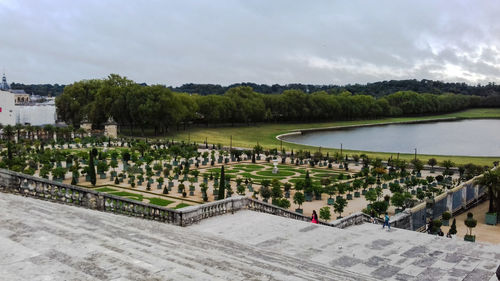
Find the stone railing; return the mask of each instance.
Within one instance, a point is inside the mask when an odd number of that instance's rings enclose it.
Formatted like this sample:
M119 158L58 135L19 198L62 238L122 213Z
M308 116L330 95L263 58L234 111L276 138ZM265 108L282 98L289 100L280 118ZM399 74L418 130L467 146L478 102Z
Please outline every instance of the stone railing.
M86 188L61 183L45 179L6 170L0 168L0 191L16 194L64 204L78 206L101 211L159 221L182 226L188 226L210 217L231 213L245 209L279 216L297 220L310 222L311 218L302 214L281 208L274 205L243 196L236 196L200 205L187 207L180 210L176 210L141 202ZM320 221L319 224L332 227L344 228L353 225L370 221L370 217L362 213L356 213L330 223Z
M487 190L485 187L477 185L475 182L483 176L479 175L439 195L431 199L421 203L399 214L397 214L391 218L391 224L397 227L417 231L425 231L428 220L440 218L445 211L449 212L454 216L466 211L480 203L487 198Z
M372 220L370 216L366 214L361 212L357 212L346 217L339 219L336 220L328 224L331 226L339 228L346 228L350 226L361 224L367 222L371 222ZM377 222L379 223L383 223L383 220L376 218Z
M2 169L0 169L0 191L17 194L70 205L74 205L96 210L160 221L180 225L182 224L180 212L178 210L174 210L121 197L89 189L48 180Z

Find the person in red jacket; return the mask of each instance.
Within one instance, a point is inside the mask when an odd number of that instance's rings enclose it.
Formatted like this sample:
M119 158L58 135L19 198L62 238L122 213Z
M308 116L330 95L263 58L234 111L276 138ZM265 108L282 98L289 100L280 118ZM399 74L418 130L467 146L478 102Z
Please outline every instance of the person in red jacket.
M315 210L313 210L311 222L314 223L318 224L316 223L318 223L318 219L317 214Z

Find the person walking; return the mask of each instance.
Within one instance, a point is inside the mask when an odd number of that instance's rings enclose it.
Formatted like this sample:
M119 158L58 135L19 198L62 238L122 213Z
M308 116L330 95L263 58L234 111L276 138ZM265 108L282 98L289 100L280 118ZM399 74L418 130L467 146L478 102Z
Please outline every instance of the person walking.
M386 225L388 226L388 230L390 230L390 225L388 213L386 212L385 214L383 228L384 229Z
M311 222L316 224L318 223L318 219L317 214L315 210L313 210Z

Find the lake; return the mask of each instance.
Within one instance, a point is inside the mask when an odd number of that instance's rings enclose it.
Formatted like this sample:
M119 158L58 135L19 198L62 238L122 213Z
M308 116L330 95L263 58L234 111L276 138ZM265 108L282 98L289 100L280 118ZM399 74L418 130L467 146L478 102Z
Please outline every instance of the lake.
M282 136L283 141L306 145L319 146L326 148L340 148L341 144L344 149L397 153L414 153L416 147L418 154L471 156L500 156L500 119L475 119L471 120L445 121L428 123L396 124L323 131L309 132L299 135Z

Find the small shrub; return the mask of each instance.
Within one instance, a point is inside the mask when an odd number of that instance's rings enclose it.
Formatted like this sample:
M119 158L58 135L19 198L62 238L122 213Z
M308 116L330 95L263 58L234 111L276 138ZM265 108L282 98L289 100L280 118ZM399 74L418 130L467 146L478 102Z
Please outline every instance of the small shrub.
M442 215L442 219L445 220L449 220L451 218L451 214L448 212L444 212Z

